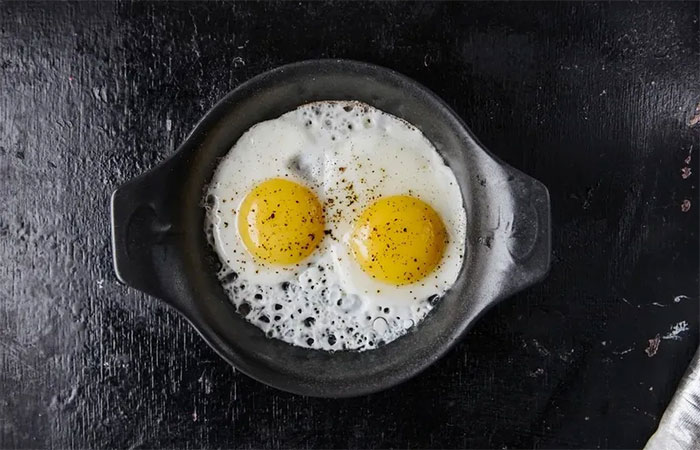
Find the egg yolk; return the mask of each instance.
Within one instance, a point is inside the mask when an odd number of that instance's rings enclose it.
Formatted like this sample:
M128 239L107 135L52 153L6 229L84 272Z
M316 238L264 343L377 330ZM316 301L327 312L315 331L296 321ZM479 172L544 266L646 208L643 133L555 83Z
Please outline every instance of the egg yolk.
M238 214L238 230L244 245L253 256L268 263L279 265L290 265L300 262L312 253L322 239L324 227L323 207L314 193L304 186L285 179L275 178L264 181L253 189L242 201Z
M370 205L361 215L356 222L350 238L350 246L357 262L365 272L374 278L393 285L404 285L417 282L433 271L442 258L447 241L447 233L443 222L437 212L427 203L414 197L402 195L382 198Z

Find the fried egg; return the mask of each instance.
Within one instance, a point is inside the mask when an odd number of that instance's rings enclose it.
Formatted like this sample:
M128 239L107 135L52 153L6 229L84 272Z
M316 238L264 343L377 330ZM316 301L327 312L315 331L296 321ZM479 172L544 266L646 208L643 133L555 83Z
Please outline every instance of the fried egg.
M392 341L418 324L457 279L466 251L466 215L457 179L427 138L414 125L360 102L330 101L304 105L275 119L256 124L243 134L217 167L205 196L207 237L223 264L218 276L237 311L271 337L299 346L325 350L367 350Z

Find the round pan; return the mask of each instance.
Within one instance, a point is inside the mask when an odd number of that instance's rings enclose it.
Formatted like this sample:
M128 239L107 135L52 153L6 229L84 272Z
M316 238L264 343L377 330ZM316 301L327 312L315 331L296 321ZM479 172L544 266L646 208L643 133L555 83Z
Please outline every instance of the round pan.
M345 60L311 60L284 66L259 75L238 87L212 108L203 118L173 156L155 168L119 187L112 195L112 232L115 270L120 281L160 299L178 310L221 357L249 376L276 388L304 395L330 397L356 396L382 390L412 377L441 357L488 307L544 277L550 265L550 219L548 191L541 183L502 163L483 148L458 116L437 96L419 84L391 70L369 64ZM205 212L200 201L219 161L247 129L259 122L273 119L303 104L322 100L358 100L404 119L419 128L434 145L455 174L460 185L468 221L466 257L457 281L422 322L402 337L377 349L364 352L327 352L296 347L281 341L265 337L262 331L245 320L235 310L215 275L218 258L208 246L203 229Z

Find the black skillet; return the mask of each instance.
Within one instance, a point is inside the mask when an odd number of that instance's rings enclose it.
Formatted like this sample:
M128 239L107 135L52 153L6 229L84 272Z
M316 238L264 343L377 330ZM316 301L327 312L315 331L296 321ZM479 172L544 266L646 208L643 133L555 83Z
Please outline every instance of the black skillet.
M466 126L444 102L421 85L393 71L373 65L345 60L313 60L287 65L262 74L236 88L207 113L172 157L148 172L120 186L112 195L112 228L115 271L122 282L165 301L181 313L225 360L255 379L282 390L307 395L329 397L355 396L388 388L417 374L442 356L488 307L543 278L550 264L550 219L548 191L542 184L499 161L480 145ZM377 349L360 353L339 351L334 353L299 348L266 336L235 311L215 276L217 259L205 240L202 195L220 158L226 154L243 132L256 123L280 116L302 104L322 100L359 100L406 120L419 128L432 142L454 172L460 184L468 219L467 254L458 280L423 322L403 337Z

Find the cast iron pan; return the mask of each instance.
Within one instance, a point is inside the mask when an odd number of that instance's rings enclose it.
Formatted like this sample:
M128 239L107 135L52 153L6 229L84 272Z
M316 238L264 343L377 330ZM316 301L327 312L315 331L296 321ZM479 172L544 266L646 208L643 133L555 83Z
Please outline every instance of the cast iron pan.
M548 191L542 184L490 156L452 110L432 92L400 74L378 66L346 60L313 60L287 65L259 75L231 92L206 114L175 154L159 166L119 187L112 195L112 228L115 271L122 282L165 301L181 313L225 360L255 379L282 390L312 396L339 397L355 396L388 388L420 372L444 354L489 306L545 277L550 261L550 219ZM455 173L460 185L467 213L468 227L466 256L460 277L424 321L404 336L380 348L364 352L326 352L301 348L268 337L237 313L215 276L218 259L205 241L202 197L219 159L227 153L243 132L254 124L280 116L302 104L322 100L359 100L402 118L416 126L430 139Z

